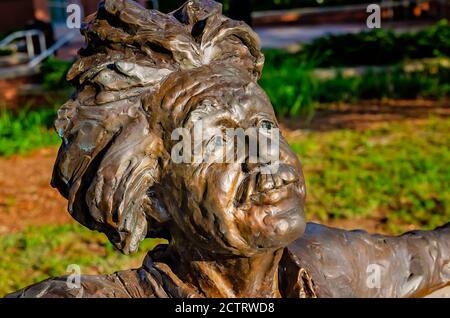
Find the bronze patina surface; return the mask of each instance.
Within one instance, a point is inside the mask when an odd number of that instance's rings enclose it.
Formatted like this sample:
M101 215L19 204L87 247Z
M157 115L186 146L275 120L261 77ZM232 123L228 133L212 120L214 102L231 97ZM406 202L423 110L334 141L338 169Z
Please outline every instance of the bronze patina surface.
M274 112L267 95L257 84L264 62L257 35L244 23L231 20L221 14L221 5L211 0L192 0L170 15L145 9L130 0L105 0L100 5L97 13L89 17L82 30L87 43L67 77L78 89L73 97L59 110L56 128L63 140L55 165L52 183L68 201L68 210L76 220L90 229L104 232L115 246L126 254L135 251L145 237L164 237L169 241L148 254L142 267L105 276L82 276L80 288L69 288L65 277L50 279L17 292L8 297L336 297L419 297L450 283L450 224L433 231L416 231L397 237L370 235L362 231L345 231L305 222L304 211L306 191L301 166L296 156L282 137L280 141L280 167L276 173L267 175L258 173L258 163L174 163L170 156L174 143L170 133L177 127L191 128L199 119L210 128L278 127ZM380 268L380 282L375 286L368 284L372 268Z

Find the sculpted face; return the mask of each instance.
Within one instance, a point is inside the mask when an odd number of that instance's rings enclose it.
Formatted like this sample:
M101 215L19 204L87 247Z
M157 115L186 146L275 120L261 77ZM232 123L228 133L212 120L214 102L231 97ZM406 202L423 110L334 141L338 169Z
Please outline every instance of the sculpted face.
M304 212L305 186L300 164L297 158L281 135L279 148L279 166L272 174L263 173L260 168L266 164L250 163L248 159L248 149L244 160L232 163L216 163L211 160L200 163L169 163L168 174L155 191L157 197L168 210L175 222L175 227L182 231L184 237L206 252L249 256L258 253L286 246L301 235L305 228ZM202 144L209 157L225 152L226 140L212 132L236 129L246 130L252 128L269 130L278 128L277 121L272 107L265 93L256 83L251 83L239 89L232 88L214 87L205 90L190 100L191 108L179 120L190 132L201 120L204 136ZM259 156L267 155L259 152Z
M66 77L76 86L76 94L60 108L55 126L63 141L54 168L52 183L68 201L68 210L77 221L91 229L104 232L117 248L127 254L137 250L141 241L147 237L168 237L173 244L187 241L205 253L248 256L284 247L302 234L305 228L304 213L305 186L300 164L284 139L279 137L278 167L271 175L260 171L270 164L268 152L258 149L256 164L245 145L243 154L237 150L238 161L222 163L213 161L176 163L170 155L176 142L171 139L172 132L179 128L193 130L200 121L203 126L203 146L212 158L229 143L214 137L217 130L235 129L263 129L267 132L279 129L273 109L265 93L257 84L264 62L257 35L244 23L228 19L221 14L221 5L211 0L189 1L177 11L167 14L143 9L131 1L104 0L97 14L90 16L82 31L87 43Z

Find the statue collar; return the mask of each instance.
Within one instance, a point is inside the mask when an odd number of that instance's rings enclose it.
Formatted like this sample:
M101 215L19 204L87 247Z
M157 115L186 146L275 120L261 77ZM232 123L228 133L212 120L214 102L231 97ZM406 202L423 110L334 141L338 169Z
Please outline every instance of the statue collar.
M148 288L151 288L156 297L163 298L204 298L204 296L193 286L182 281L162 259L161 262L158 256L164 253L166 246L160 244L155 250L148 253L144 260L141 270L145 271L144 278L146 281ZM280 262L279 269L279 285L280 291L283 297L294 298L317 298L314 282L308 271L297 261L291 258L289 253L286 249Z

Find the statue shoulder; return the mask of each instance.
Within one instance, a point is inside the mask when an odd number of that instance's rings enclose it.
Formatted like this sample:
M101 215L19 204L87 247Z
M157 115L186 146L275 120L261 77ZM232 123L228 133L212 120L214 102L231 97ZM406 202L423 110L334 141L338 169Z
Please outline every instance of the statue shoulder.
M279 277L285 282L286 294L289 297L306 297L314 295L316 297L354 297L355 293L348 281L348 277L353 275L352 271L356 270L353 265L353 258L358 255L358 245L372 238L367 232L361 230L349 231L333 228L324 225L313 223L307 223L305 233L298 239L293 242L286 248L281 261L281 272L284 277Z
M140 269L136 270L129 270L115 273L110 275L98 276L81 276L78 284L76 279L66 276L48 279L42 282L30 286L11 294L7 295L6 298L140 298L155 297L153 290L146 282L147 278L147 274Z

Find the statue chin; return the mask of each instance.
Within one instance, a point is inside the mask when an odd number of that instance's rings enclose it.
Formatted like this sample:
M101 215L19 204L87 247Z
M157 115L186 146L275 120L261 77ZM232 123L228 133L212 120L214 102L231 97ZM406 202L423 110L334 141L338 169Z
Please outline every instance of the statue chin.
M281 248L285 247L292 242L300 237L304 233L306 226L303 204L303 198L296 183L264 193L258 193L251 195L255 203L247 208L244 203L243 210L244 218L238 221L237 225L240 229L241 233L249 233L245 239L251 247L257 250L265 250Z
M273 247L284 247L300 237L304 233L306 226L303 209L299 207L295 207L288 210L279 212L279 214L274 215L270 215L265 218L265 222L272 225L275 233L273 240Z
M249 245L261 251L277 249L285 247L295 240L301 237L305 230L306 226L303 209L299 206L283 210L275 209L277 212L270 212L270 209L265 209L266 216L263 217L263 228L254 231L251 236L251 239L248 239Z

